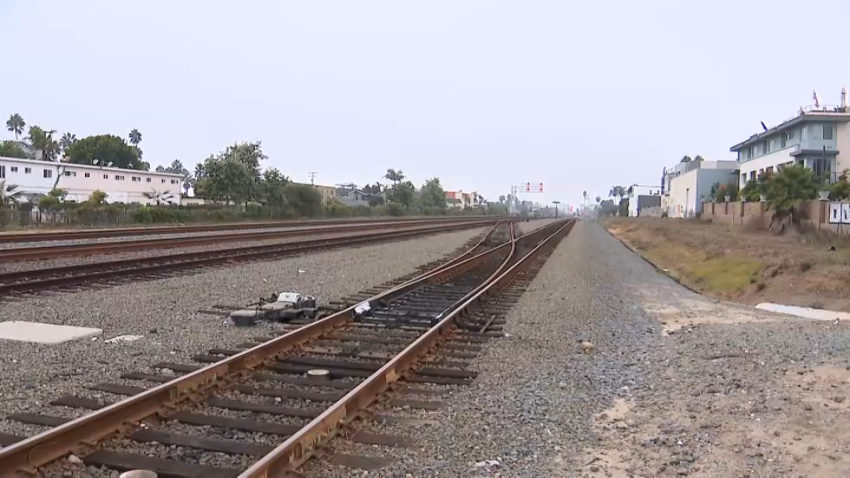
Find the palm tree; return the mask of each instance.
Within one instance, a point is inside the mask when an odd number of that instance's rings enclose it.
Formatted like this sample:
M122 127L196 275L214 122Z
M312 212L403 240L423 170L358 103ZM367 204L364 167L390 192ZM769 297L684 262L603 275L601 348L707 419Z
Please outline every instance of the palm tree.
M67 132L60 138L59 144L63 151L68 151L66 150L77 141L76 135Z
M800 218L797 210L800 201L816 199L820 186L820 182L814 174L812 170L801 165L791 165L783 167L780 171L769 176L764 182L763 187L768 208L774 211L770 226L771 231L783 232L788 224L799 228Z
M595 200L597 204L601 202L601 198L602 197L598 196L595 199Z
M22 192L17 190L19 186L15 184L6 184L5 181L0 181L0 207L9 207L17 205Z
M400 170L396 171L393 169L388 169L384 177L385 178L393 182L394 186L395 185L404 180L405 176L403 175L403 171Z
M137 147L142 140L142 135L138 130L134 128L129 134L129 137L130 143Z
M157 206L164 202L170 204L174 196L168 191L160 192L153 190L149 193L146 192L142 194L147 198L155 201Z
M695 162L699 162L704 161L704 158L700 155L698 155L694 157L693 161Z
M682 163L691 162L692 160L690 156L685 155L680 161Z
M10 119L6 121L7 130L14 133L17 142L19 135L23 134L26 124L25 120L18 114L17 113L10 115Z
M41 152L41 160L46 161L55 161L59 154L61 149L60 145L52 136L57 132L54 130L47 131L38 126L30 126L28 138L33 148L34 149Z

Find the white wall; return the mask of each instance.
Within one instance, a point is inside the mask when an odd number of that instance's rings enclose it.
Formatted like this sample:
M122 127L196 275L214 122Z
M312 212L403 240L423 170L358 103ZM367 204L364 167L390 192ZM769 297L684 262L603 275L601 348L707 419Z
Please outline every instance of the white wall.
M708 197L711 192L711 186L716 183L726 184L736 180L736 172L725 169L696 169L671 180L671 187L669 196L667 200L667 212L669 217L692 217L702 212L702 200Z
M778 166L789 162L793 162L796 158L790 154L797 150L797 146L793 145L787 147L749 161L741 162L739 165L740 170L738 176L739 187L743 188L749 179L752 172L754 172L756 179L759 175L759 171L763 172L767 167L773 167L775 172ZM745 173L747 180L742 179Z
M0 157L0 165L5 167L5 184L17 184L26 197L46 194L55 187L63 189L67 192L66 199L80 202L85 200L97 189L107 194L107 201L128 203L155 204L154 200L147 199L143 194L152 192L163 193L167 191L172 195L171 204L180 205L181 177L177 175L147 171L128 170L116 168L100 168L93 166L64 163L57 163ZM16 167L17 171L11 171Z
M850 169L850 123L836 123L836 148L838 152L836 156L836 170L834 171L840 175L845 169Z
M627 197L629 197L628 213L630 217L638 217L638 202L637 200L638 196L647 196L660 195L661 187L659 186L651 186L633 185L631 188L631 194Z

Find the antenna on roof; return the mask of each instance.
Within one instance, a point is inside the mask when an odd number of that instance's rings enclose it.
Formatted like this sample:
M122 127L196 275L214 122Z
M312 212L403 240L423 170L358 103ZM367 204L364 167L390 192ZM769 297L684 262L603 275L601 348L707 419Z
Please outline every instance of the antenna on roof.
M761 125L764 130L765 131L769 130L768 129L763 121L762 120Z
M92 162L93 165L97 165L99 162L99 160L97 159L93 159Z
M113 161L112 163L111 161L107 163L107 167L111 167L113 165Z

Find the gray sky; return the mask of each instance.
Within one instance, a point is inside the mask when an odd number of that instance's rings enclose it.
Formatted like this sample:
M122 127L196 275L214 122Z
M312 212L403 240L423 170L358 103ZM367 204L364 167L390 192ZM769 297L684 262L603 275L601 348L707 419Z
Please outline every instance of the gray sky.
M29 123L81 136L108 133L124 136L134 127L142 131L145 159L156 166L178 158L189 166L237 141L262 140L269 164L304 182L308 171L318 171L318 184L374 182L389 168L402 169L417 185L438 175L447 189L476 190L492 201L518 183L543 182L546 193L526 199L579 203L582 190L604 197L613 184L658 184L662 170L686 154L714 159L733 159L727 148L760 130L759 120L771 126L792 115L818 91L822 103L836 104L841 86L850 84L850 62L842 54L847 41L841 27L850 16L850 1L821 0L813 10L804 3L778 0L656 1L390 1L0 0L4 74L0 74L0 116L19 112Z

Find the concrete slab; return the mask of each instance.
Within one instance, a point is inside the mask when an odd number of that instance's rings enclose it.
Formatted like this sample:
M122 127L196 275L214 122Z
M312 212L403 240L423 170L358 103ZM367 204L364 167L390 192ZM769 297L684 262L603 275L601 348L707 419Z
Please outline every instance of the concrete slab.
M850 320L850 313L820 309L815 309L807 307L792 306L772 303L761 303L755 306L758 309L810 319L817 320L825 320L829 321L838 319L847 321Z
M19 321L5 321L0 323L0 340L7 340L46 344L57 344L77 339L95 336L102 334L102 329L70 326L47 324L43 323Z

